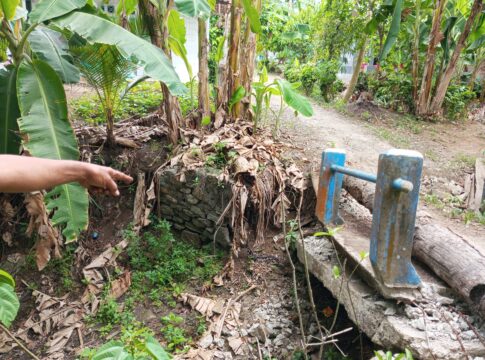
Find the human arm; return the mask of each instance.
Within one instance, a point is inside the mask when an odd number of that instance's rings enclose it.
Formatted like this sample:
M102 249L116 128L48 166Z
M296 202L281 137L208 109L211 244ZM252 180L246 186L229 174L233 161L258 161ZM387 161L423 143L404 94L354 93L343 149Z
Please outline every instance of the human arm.
M119 180L129 184L132 180L131 177L111 168L93 164L78 161L62 160L54 160L31 157L10 155L0 155L0 192L28 192L52 188L65 183L77 182L91 191L100 192L107 192L114 196L119 196L119 191L115 181Z

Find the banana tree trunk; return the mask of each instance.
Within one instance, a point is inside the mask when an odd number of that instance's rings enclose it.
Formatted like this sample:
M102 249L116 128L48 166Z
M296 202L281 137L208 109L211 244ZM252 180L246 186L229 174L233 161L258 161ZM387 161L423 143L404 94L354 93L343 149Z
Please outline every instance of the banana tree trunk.
M419 66L419 56L420 34L420 21L421 23L420 14L421 0L416 0L416 9L414 29L414 39L412 59L412 71L413 93L413 99L416 104L418 100Z
M180 128L183 119L179 102L176 97L172 96L167 86L163 83L161 84L163 95L163 108L169 130L169 137L173 145L177 144L180 138ZM173 6L173 0L167 0L167 6L161 20L161 26L162 44L161 48L170 60L172 59L171 52L168 42L169 35L168 26L168 20L170 11Z
M416 105L416 111L418 115L427 115L431 92L435 64L436 52L436 48L442 37L440 30L441 22L445 5L447 0L437 0L433 16L432 27L430 35L430 39L427 51L425 66L418 101Z
M430 107L430 113L434 115L442 113L442 107L445 96L452 77L455 72L458 61L462 51L465 47L466 41L471 31L473 24L483 8L483 0L475 0L468 18L465 24L465 26L460 36L450 60L439 83L437 85L437 89Z
M359 51L352 77L346 92L345 93L343 100L346 104L350 99L355 89L360 71L363 61L365 53L367 41L367 38L365 38L361 40Z
M242 103L242 117L247 119L249 115L248 111L249 111L251 103L251 85L253 80L254 74L256 55L257 36L251 30L248 16L246 19L245 30L242 45L244 56L240 56L241 85L245 88L246 96ZM255 0L253 4L259 13L261 6L261 0Z
M198 39L199 53L198 94L198 104L200 116L200 121L205 117L210 116L209 91L208 68L208 50L207 27L207 23L205 20L198 18Z
M173 5L173 0L168 0L166 6L165 10L159 10L148 0L139 0L139 8L140 12L144 17L147 22L147 26L150 36L152 44L153 44L162 49L169 59L171 59L171 52L168 45L168 18L170 9ZM169 137L172 144L176 145L180 137L179 127L182 121L182 116L180 106L177 99L172 96L168 88L164 83L160 83L163 95L163 99L160 107L165 115L167 125L169 129Z
M228 60L229 64L227 79L227 92L229 99L234 93L241 83L241 77L239 65L239 53L241 29L242 9L240 0L233 0L231 10L231 23ZM232 108L232 115L234 120L239 119L241 112L241 108L240 103L236 103Z
M228 97L228 85L227 81L228 71L228 45L226 40L224 47L224 55L221 61L218 65L217 74L217 98L216 105L217 109L223 109L227 107ZM223 15L224 17L223 27L224 31L224 38L227 39L229 38L230 30L230 22L229 13Z

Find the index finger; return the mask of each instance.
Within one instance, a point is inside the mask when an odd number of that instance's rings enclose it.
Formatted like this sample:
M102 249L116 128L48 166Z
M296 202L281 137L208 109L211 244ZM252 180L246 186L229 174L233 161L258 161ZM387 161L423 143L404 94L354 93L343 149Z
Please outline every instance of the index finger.
M113 169L111 169L110 174L113 180L118 181L122 181L128 184L129 182L130 184L133 180L133 178L132 177L121 172Z

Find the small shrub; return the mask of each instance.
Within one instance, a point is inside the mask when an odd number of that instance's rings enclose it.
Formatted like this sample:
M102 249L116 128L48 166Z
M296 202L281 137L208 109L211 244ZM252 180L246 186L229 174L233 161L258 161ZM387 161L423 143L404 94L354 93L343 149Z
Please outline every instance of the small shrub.
M453 84L449 86L445 96L444 105L444 111L447 118L454 120L460 117L465 117L468 104L476 97L476 94L472 91L467 86L463 85L455 85Z
M186 336L184 329L180 327L184 320L183 318L177 315L170 313L170 314L161 318L164 325L161 329L161 332L167 344L167 350L171 352L178 351L178 352L183 351L190 341L191 343L191 338Z
M219 169L222 169L228 165L234 160L237 155L236 151L230 151L226 148L226 144L223 142L218 142L213 145L215 153L208 155L205 162L206 166Z
M321 96L323 97L326 102L328 102L333 99L336 94L343 88L343 82L337 82L337 75L339 68L339 64L334 61L323 61L318 64L316 69Z
M314 86L318 81L318 75L319 75L317 71L314 63L307 63L302 66L300 71L302 87L304 91L307 95L311 94Z
M409 74L402 71L391 70L386 77L379 79L368 79L369 88L374 94L374 98L378 105L400 112L412 112L414 108L414 102L412 94L412 80Z
M285 78L290 82L294 83L295 82L299 82L301 78L301 67L299 62L296 58L293 63L289 63L285 66L284 73Z

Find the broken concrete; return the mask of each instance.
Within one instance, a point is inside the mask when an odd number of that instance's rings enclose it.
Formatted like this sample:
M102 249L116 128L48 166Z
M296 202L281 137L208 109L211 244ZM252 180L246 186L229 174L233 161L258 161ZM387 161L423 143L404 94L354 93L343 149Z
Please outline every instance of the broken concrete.
M297 243L298 258L303 263L305 254L309 269L340 302L345 307L350 318L373 342L387 349L409 349L417 358L447 360L466 359L473 357L485 356L485 325L479 317L468 314L466 306L459 303L444 286L439 286L424 279L424 284L421 290L422 299L407 303L384 299L377 291L372 288L356 273L350 276L355 266L346 262L342 256L338 258L336 249L330 239L319 237L308 237ZM346 264L339 277L335 276L334 267L342 268Z

